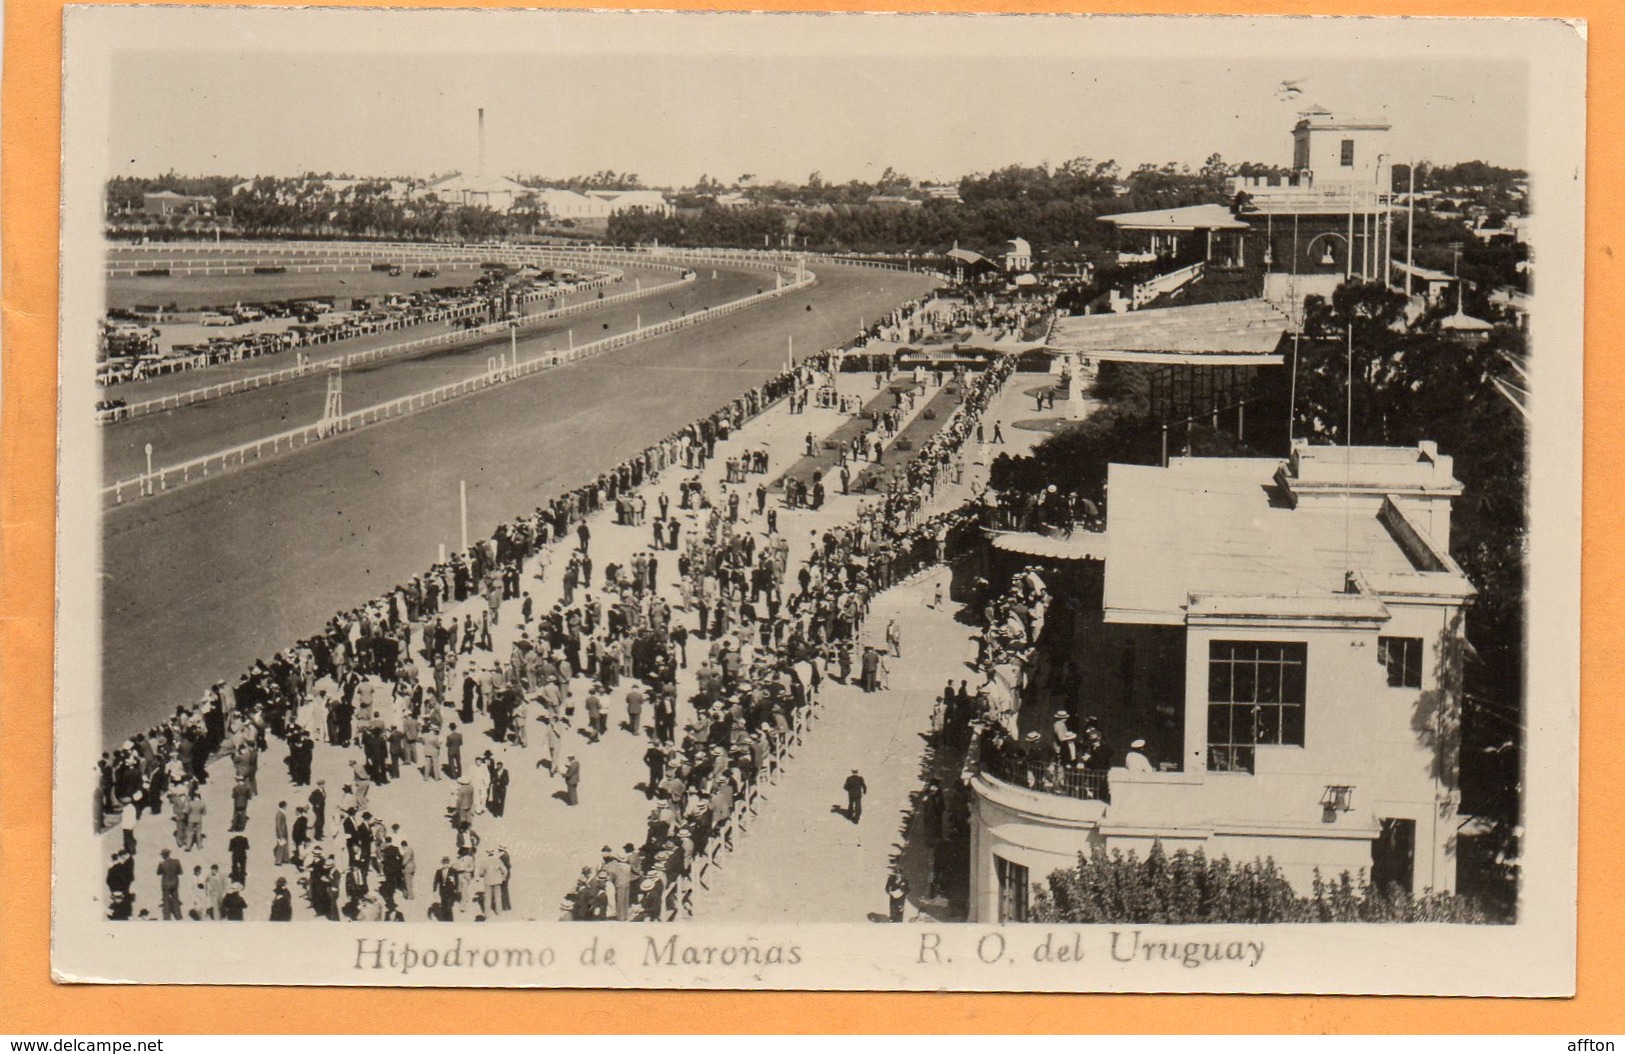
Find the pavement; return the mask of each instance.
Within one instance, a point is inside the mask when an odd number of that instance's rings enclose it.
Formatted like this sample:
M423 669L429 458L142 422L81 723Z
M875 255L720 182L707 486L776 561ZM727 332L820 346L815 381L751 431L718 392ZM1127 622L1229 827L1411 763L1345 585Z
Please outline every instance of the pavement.
M906 916L947 917L950 913L946 900L927 900L929 855L915 816L915 798L937 767L929 736L933 711L947 679L973 676L965 664L976 656L966 628L955 621L950 603L937 610L929 606L939 585L946 594L949 569L937 568L876 598L865 631L878 642L889 619L898 620L903 656L889 659L890 687L868 695L857 686L830 681L821 690L819 714L778 781L763 791L756 818L735 840L735 849L693 894L694 917L700 921L755 922L882 922L888 920L887 878L892 865L902 859L911 892ZM855 768L869 788L858 824L847 818L844 781Z

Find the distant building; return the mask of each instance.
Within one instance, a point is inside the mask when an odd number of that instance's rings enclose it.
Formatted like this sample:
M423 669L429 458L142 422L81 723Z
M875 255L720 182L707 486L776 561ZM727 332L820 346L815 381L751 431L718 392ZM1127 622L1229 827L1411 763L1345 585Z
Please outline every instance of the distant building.
M1119 233L1119 261L1125 263L1142 262L1164 257L1201 261L1219 268L1238 268L1248 266L1247 234L1251 226L1222 204L1203 204L1186 207L1104 215L1098 219L1113 225Z
M1012 272L1023 272L1032 270L1033 258L1031 247L1028 241L1019 237L1010 240L1003 256L1004 270Z
M1398 287L1420 296L1428 303L1438 302L1448 294L1457 281L1454 275L1434 269L1413 265L1396 260L1391 263Z
M918 188L923 198L930 200L943 200L957 203L961 201L958 184L922 183Z
M534 192L539 203L552 219L568 219L575 220L607 218L612 210L610 203L602 199L571 190L556 188L542 188Z
M671 215L674 209L661 192L654 190L636 189L632 190L588 190L586 196L608 203L610 213L640 208L652 214Z
M906 207L918 207L924 203L919 199L899 194L891 194L887 195L870 195L866 200L867 204L877 206Z
M1136 749L1149 763L1098 770L1035 770L1029 756L973 749L970 918L981 923L1023 919L1031 885L1097 847L1146 854L1155 842L1241 863L1272 858L1299 892L1307 892L1317 869L1324 878L1363 871L1375 885L1454 891L1458 832L1459 721L1465 613L1475 590L1449 554L1452 501L1463 493L1450 459L1426 441L1413 448L1311 446L1300 441L1287 460L1174 457L1167 467L1111 464L1106 530L1061 539L997 533L993 544L1027 563L1065 564L1070 617L1047 622L1045 632L1066 632L1056 647L1078 665L1090 712L1117 760ZM1052 696L1022 693L1008 733L1056 742Z
M418 188L414 197L432 197L442 202L459 206L484 207L497 212L509 212L523 196L533 193L530 188L508 177L475 175L455 173Z
M1293 130L1293 162L1291 172L1283 176L1234 177L1229 181L1235 213L1263 234L1266 270L1297 275L1355 275L1374 280L1385 280L1384 263L1392 257L1392 156L1387 146L1388 123L1341 118L1318 106L1301 114Z
M944 255L947 267L955 280L961 282L977 280L999 272L999 266L991 260L974 251L962 249L956 246Z
M143 193L142 211L146 216L159 217L182 216L212 216L215 211L215 198L207 196L184 195L170 190Z

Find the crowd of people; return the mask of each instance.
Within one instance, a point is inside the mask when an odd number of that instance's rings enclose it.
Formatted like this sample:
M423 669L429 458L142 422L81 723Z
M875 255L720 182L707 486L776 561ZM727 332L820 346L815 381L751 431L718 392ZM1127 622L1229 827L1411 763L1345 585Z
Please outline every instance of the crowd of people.
M955 330L973 329L987 332L995 341L1009 337L1020 339L1028 328L1052 314L1056 297L1051 293L1037 294L1020 298L1013 298L989 292L966 291L960 300L943 300L939 309L946 313L940 324L945 328Z
M1036 492L1027 492L1013 488L998 490L990 488L982 495L982 515L984 527L999 530L1035 531L1047 528L1069 533L1073 530L1102 531L1105 524L1104 514L1096 502L1075 490L1062 490L1054 483Z
M1087 695L1083 674L1064 646L1071 633L1064 623L1052 638L1044 637L1050 619L1051 595L1037 569L1028 566L1014 577L1008 589L985 605L976 665L985 680L973 697L962 690L947 704L945 723L967 746L966 775L982 768L1002 780L1033 789L1080 798L1110 801L1108 772L1118 761L1100 718L1082 712ZM1120 762L1135 772L1151 770L1143 739L1134 739ZM1028 714L1028 729L1023 733L1022 714Z
M772 777L815 706L826 680L853 684L855 671L865 692L882 687L885 654L901 654L896 623L887 626L883 647L865 639L864 625L873 596L922 569L946 561L975 531L975 517L963 506L925 518L921 515L990 400L1013 371L1014 363L1003 359L988 371L966 379L960 404L876 501L862 506L853 521L813 535L808 558L788 581L783 561L788 548L767 518L712 516L697 544L702 558L681 569L686 593L721 589L720 607L729 614L718 624L700 616L705 648L692 705L697 718L679 730L651 729L644 788L653 803L641 841L605 847L601 866L585 869L560 906L562 919L648 921L673 918L683 910L683 891L730 842L737 816L750 806L760 780ZM768 574L748 574L755 550L771 554ZM667 681L658 681L650 691L667 691Z
M322 632L293 645L103 755L98 766L95 828L124 832L107 870L109 918L290 920L299 901L309 917L362 920L403 919L418 895L416 850L369 798L371 789L405 777L447 784L445 816L455 847L434 872L424 910L435 920L492 918L511 910L512 853L480 831L485 816L502 817L511 773L481 742L538 747L536 766L559 783L567 806L579 802L580 765L565 743L609 735L611 693L625 699L621 731L644 739L650 817L641 841L606 850L560 907L568 918L658 919L671 915L674 892L731 834L736 807L779 765L829 678L881 687L885 649L863 642L863 623L874 594L945 558L976 532L974 507L923 515L937 489L961 470L957 456L1015 363L999 359L984 373L959 376L960 405L849 522L808 537L809 557L795 567L777 514L794 496L767 501L768 456L758 449L725 454L728 472L714 485L700 475L737 428L776 401L811 390L837 366L830 352L801 363L417 576L330 620ZM258 761L280 742L294 796L275 805L270 903L247 904L244 890L251 858L245 827L250 810L259 808ZM137 821L166 808L175 823L174 841L154 861L162 895L155 912L134 902ZM588 517L610 508L619 525L648 527L651 544L628 560L596 562ZM202 791L211 779L232 781L224 861L184 866L215 847ZM312 770L318 743L343 749L349 772L334 793ZM692 721L679 722L678 670L693 666ZM560 601L541 608L530 594L531 583L558 575ZM512 617L520 621L506 654L497 654L492 629ZM681 472L675 503L664 486L649 500L644 484Z
M428 781L444 777L455 786L447 815L457 833L459 855L435 874L441 914L499 912L507 899L484 894L507 880L503 846L481 847L475 817L500 808L506 777L488 751L464 770L464 743L476 736L523 744L536 726L548 751L543 764L574 800L580 766L560 753L562 734L578 713L571 686L578 673L606 692L626 676L649 681L649 696L630 693L668 731L673 662L684 662L685 627L673 624L669 602L658 594L660 560L655 551L680 547L675 516L663 493L652 526L662 543L623 566L605 565L596 595L588 516L619 503L635 516L634 491L666 471L686 472L678 508L706 510L707 532L677 558L679 577L701 585L683 599L715 636L740 623L740 595L720 588L723 571L739 570L737 548L719 557L718 524L741 510L738 500L712 502L697 476L732 431L829 365L817 357L764 383L527 516L499 526L491 537L330 621L322 632L254 665L232 685L217 681L203 698L103 755L99 762L94 824L99 832L116 823L125 835L107 876L112 918L148 914L132 902L137 820L168 805L177 819L177 848L186 852L204 844L202 794L214 762L229 755L237 775L233 810L241 815L255 798L253 772L273 739L284 743L290 782L301 789L310 785L316 743L350 749L353 777L331 803L321 779L284 825L279 805L276 856L295 868L298 887L318 917L391 917L412 894L406 866L394 865L398 846L368 807L367 791L412 769ZM522 572L530 559L545 578L557 555L565 600L548 611L536 611ZM491 629L503 615L503 600L517 600L524 627L506 658L493 654ZM582 712L597 736L606 730L597 691L587 694ZM748 557L756 579L784 560L778 549ZM166 863L160 872L167 919L169 887L185 885ZM738 456L757 475L769 467L759 451ZM477 597L485 601L455 620L451 606ZM246 839L237 831L232 852L247 856ZM273 909L293 894L282 881Z

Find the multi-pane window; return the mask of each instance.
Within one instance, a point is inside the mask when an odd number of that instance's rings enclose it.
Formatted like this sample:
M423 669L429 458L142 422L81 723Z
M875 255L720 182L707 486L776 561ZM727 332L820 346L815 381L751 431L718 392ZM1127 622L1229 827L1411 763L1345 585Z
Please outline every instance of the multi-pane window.
M1354 164L1354 156L1355 142L1351 139L1345 139L1341 141L1341 165L1344 167L1352 167Z
M1304 745L1305 674L1307 645L1300 642L1266 642L1216 641L1210 642L1208 728L1209 770L1253 772L1256 745Z
M1421 688L1423 643L1422 638L1381 636L1378 642L1378 660L1385 666L1388 685L1392 687Z
M999 891L999 922L1024 922L1028 921L1030 880L1028 868L994 855Z

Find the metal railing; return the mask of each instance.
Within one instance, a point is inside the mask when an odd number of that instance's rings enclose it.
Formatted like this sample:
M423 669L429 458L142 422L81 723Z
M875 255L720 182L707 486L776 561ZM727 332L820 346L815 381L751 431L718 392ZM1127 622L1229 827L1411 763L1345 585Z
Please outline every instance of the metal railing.
M299 449L326 438L410 414L504 383L737 312L817 283L816 274L803 270L798 278L775 288L715 307L560 351L546 352L524 362L499 364L495 368L471 378L388 401L191 460L116 481L101 490L104 503L121 504L127 499L152 496L226 470Z
M1001 750L984 749L980 755L981 770L985 774L1005 783L1035 791L1083 800L1110 801L1108 771L1087 769L1080 763L1066 763L1046 751L1030 753L1011 745Z
M512 329L521 330L548 321L650 296L694 280L691 276L608 297L582 301L547 311L386 346L354 352L317 363L306 363L96 412L97 423L106 424L198 403L301 378L337 365L350 366L379 361L411 354L427 348L476 342L507 333ZM478 307L444 312L434 312L408 325L419 325L465 317L479 311ZM585 283L573 291L589 291L612 283L613 278ZM543 298L546 294L537 294L533 299ZM385 328L407 328L400 325Z
M692 894L696 886L703 890L711 888L705 879L713 870L721 866L723 857L735 848L735 835L745 835L759 812L767 787L776 785L786 762L793 757L816 714L816 706L810 699L807 704L793 711L788 732L778 739L767 757L763 769L735 802L732 812L713 828L705 849L690 865L689 872L667 893L664 913L660 921L675 921L693 916Z

